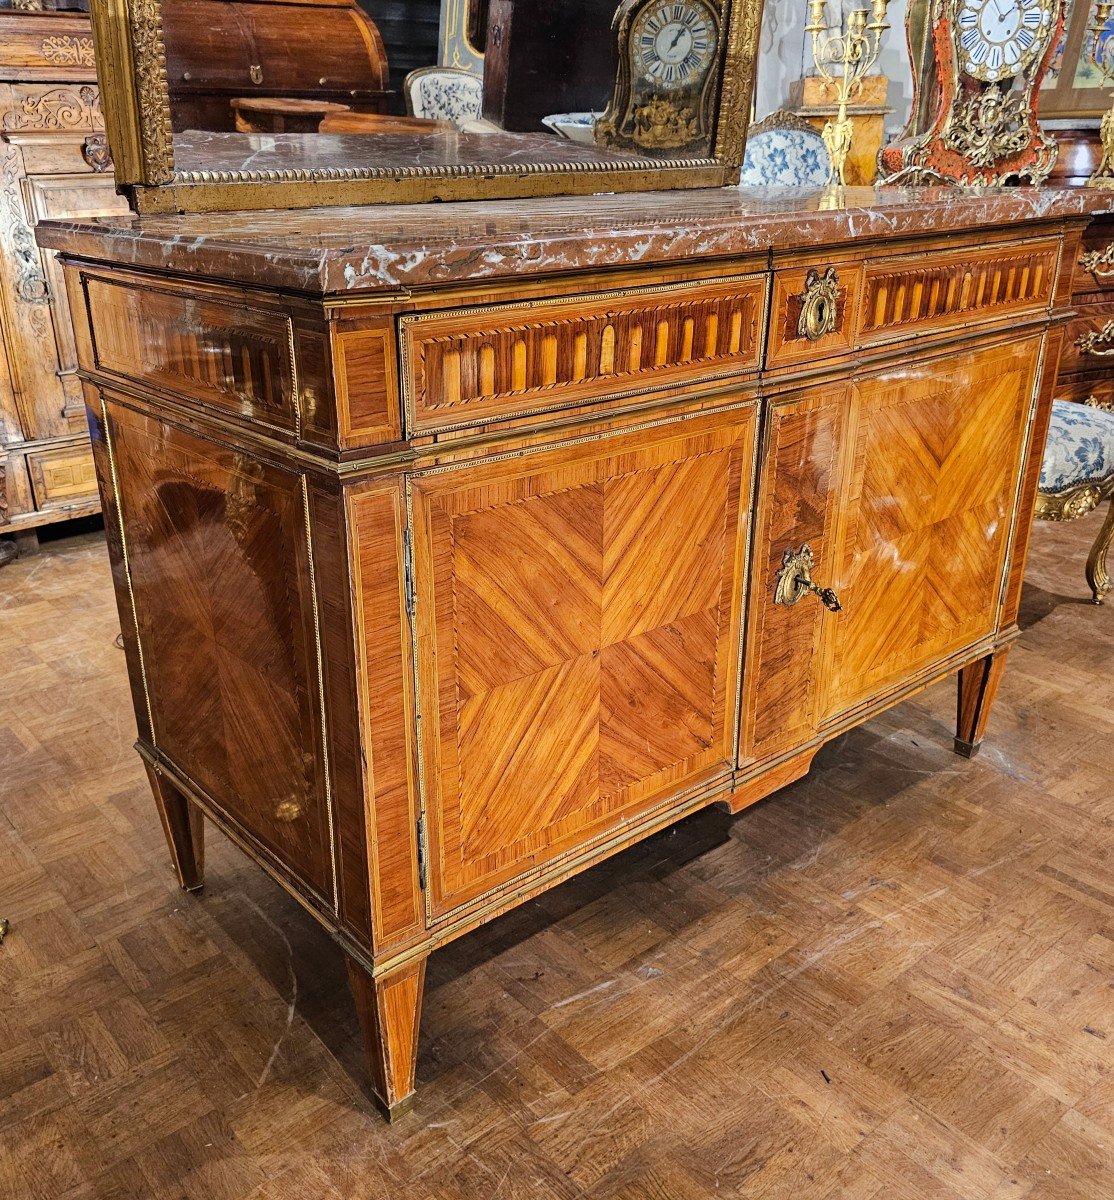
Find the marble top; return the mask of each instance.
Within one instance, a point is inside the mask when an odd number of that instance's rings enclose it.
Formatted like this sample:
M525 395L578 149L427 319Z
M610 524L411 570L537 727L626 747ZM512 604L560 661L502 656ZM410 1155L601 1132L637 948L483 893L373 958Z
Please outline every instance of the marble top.
M725 188L578 197L143 217L134 215L45 221L36 230L41 245L81 257L318 294L370 293L561 271L669 263L690 258L726 258L774 250L832 245L866 239L959 231L1114 211L1114 194L1095 189L896 189L846 188L837 204L824 190L788 188Z

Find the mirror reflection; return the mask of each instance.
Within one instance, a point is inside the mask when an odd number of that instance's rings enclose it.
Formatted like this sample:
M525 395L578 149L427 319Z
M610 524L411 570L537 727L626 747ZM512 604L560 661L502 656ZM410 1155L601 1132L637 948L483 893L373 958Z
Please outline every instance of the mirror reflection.
M162 0L162 15L175 161L179 170L317 170L351 166L417 167L455 165L616 162L638 159L692 160L710 157L723 46L721 0L384 0Z

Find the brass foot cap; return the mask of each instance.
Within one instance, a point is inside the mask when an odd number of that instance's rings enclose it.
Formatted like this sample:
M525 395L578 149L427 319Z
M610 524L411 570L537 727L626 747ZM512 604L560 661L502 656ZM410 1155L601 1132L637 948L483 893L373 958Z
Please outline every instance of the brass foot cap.
M979 754L982 742L970 743L958 738L954 738L954 751L959 755L969 759L973 758Z
M389 1122L393 1123L410 1112L413 1107L416 1097L416 1091L390 1104L377 1094L373 1093L373 1098L377 1106Z

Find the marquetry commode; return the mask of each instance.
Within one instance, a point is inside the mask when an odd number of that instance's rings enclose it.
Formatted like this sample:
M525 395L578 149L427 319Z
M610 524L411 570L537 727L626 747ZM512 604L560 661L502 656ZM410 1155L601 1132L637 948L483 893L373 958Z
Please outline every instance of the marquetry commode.
M1022 571L1074 260L1093 197L1083 192L847 192L843 203L725 190L624 197L45 224L38 236L62 255L79 322L78 343L143 755L183 887L201 887L203 813L303 902L347 954L378 1096L394 1115L412 1096L425 957L440 944L702 806L718 800L736 811L805 773L820 744L938 678L959 671L957 750L977 749L1016 623Z

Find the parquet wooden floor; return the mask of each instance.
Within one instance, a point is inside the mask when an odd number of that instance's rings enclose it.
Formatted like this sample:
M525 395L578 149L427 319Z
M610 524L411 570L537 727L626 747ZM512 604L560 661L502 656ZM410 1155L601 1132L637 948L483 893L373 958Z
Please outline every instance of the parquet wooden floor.
M55 542L0 572L0 911L13 925L0 950L0 1197L91 1198L510 1200L687 1200L691 1197L1096 1199L1114 1197L1114 889L1110 868L1114 731L1114 609L1088 605L1082 567L1095 522L1038 526L1024 607L1025 635L1013 652L983 755L970 763L951 754L953 686L941 686L823 750L807 779L734 819L710 810L435 955L430 963L415 1112L389 1128L362 1092L363 1066L341 955L303 912L210 828L207 891L198 899L178 892L137 756L103 541L94 533Z

